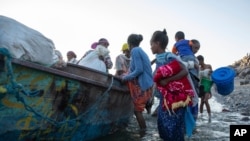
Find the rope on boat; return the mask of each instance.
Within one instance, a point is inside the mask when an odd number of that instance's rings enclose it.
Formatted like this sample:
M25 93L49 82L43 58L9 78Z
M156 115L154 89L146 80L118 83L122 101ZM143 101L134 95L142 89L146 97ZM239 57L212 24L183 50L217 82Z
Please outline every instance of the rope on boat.
M90 114L91 112L96 113L101 113L99 112L98 112L98 108L97 108L100 104L102 101L106 101L103 99L108 98L109 91L110 91L113 85L114 78L113 77L112 75L111 79L111 83L110 83L108 88L106 89L104 93L101 94L102 96L98 98L92 106L85 112L76 117L76 118L60 122L58 122L56 126L57 126L67 123L75 123L75 122L83 119L83 116L85 121L88 119L88 120L91 119L95 118L96 117L92 115L94 114Z
M102 100L103 102L103 97L107 97L108 93L112 87L113 83L113 79L114 79L112 76L111 82L109 86L102 95L102 97L99 97L95 103L84 113L83 113L75 118L73 119L62 121L60 121L60 122L43 115L35 111L31 106L27 105L22 97L17 98L24 104L26 110L34 113L35 115L40 117L44 119L55 126L56 127L60 127L60 125L63 125L67 123L72 123L73 125L76 121L80 120L87 115L91 115L90 119L91 118L93 118L91 114L88 113L92 112L96 112L97 110L98 109L93 109L98 105L99 105ZM87 119L89 119L88 117Z
M113 85L113 77L111 78L111 82L109 86L102 95L102 97L99 97L95 103L85 112L73 119L62 121L59 122L53 119L43 115L34 110L34 108L33 108L27 104L22 96L20 96L20 92L27 96L34 96L39 95L41 91L39 90L28 92L23 88L23 86L15 81L12 68L11 61L12 58L8 50L5 48L0 47L0 54L4 55L5 57L4 59L5 63L5 67L7 70L7 76L10 82L9 86L8 84L4 86L0 86L0 93L10 93L15 94L16 100L22 102L26 110L33 113L37 116L42 118L52 124L57 127L66 123L73 122L73 123L80 119L87 114L93 110L96 106L97 105L103 100L103 96L107 95Z
M5 57L4 59L5 63L5 67L7 70L7 78L9 79L10 83L9 85L1 86L0 87L0 91L1 89L0 93L16 93L14 92L19 91L23 93L24 95L29 96L36 96L40 94L41 90L37 90L29 92L24 89L22 85L16 82L13 74L13 71L11 63L11 59L12 59L11 55L7 49L5 48L0 47L0 54L4 55Z

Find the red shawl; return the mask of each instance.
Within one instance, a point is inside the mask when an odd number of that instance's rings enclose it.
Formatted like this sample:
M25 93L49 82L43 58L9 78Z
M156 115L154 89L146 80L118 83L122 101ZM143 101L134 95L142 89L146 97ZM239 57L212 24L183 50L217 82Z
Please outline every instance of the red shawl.
M178 80L172 81L167 84L168 85L162 86L160 84L160 80L178 74L181 70L182 69L178 61L177 60L173 60L173 61L167 64L162 66L157 69L154 77L154 81L156 82L158 90L160 91L163 96L164 100L163 104L163 108L169 110L169 109L174 110L180 107L184 107L190 104L191 105L192 104L191 97L195 96L194 95L194 92L191 85L189 80L187 76L184 77Z

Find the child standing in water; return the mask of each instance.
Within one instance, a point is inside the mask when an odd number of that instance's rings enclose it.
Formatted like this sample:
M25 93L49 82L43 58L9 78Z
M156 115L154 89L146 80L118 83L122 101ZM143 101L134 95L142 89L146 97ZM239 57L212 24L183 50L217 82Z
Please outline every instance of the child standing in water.
M211 75L213 70L212 71L212 66L209 64L205 64L204 59L205 58L201 55L197 56L198 61L199 59L200 70L199 74L200 78L201 82L200 80L200 86L201 84L204 88L204 90L205 94L201 96L200 108L200 112L201 114L203 113L203 109L204 105L205 104L207 111L209 119L209 122L211 122L211 111L210 106L208 100L209 99L212 97L211 92L211 88L213 83L211 79Z

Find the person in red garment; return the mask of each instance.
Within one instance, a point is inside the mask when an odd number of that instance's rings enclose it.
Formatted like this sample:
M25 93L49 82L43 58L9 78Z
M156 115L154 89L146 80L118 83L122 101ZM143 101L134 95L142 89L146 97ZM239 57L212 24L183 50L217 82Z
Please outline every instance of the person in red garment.
M160 102L158 107L157 122L158 131L161 138L166 141L184 141L185 121L185 117L187 106L192 104L191 100L194 94L194 91L191 86L190 80L187 79L188 74L189 74L187 69L184 64L181 63L177 56L170 52L165 52L168 44L168 37L165 29L162 31L155 31L152 36L150 41L152 53L156 55L156 68L154 74L154 81L159 92L160 96Z

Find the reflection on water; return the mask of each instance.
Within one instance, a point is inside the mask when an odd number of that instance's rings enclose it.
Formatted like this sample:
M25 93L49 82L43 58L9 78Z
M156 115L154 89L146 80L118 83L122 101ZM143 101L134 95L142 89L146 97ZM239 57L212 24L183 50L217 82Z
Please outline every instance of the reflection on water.
M230 129L229 130L230 125L241 124L250 124L250 120L246 122L241 120L244 116L238 113L230 112L222 112L223 106L215 100L217 99L213 97L209 100L212 112L212 119L210 123L204 106L204 111L203 115L199 115L197 121L196 125L197 125L196 131L197 131L192 137L188 138L186 136L186 141L229 141ZM159 136L157 128L157 118L150 115L145 112L144 115L145 119L147 123L147 130L143 132L140 132L139 127L136 121L136 117L131 117L131 120L129 126L123 130L116 133L96 140L97 141L162 141ZM155 103L152 109L152 111L155 109L159 102L156 98Z

